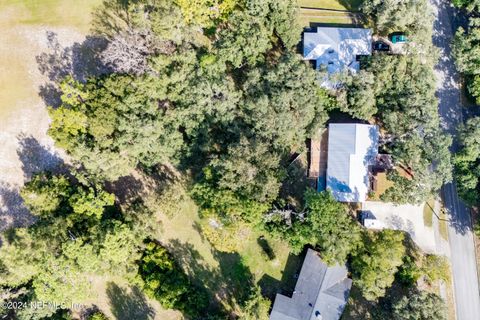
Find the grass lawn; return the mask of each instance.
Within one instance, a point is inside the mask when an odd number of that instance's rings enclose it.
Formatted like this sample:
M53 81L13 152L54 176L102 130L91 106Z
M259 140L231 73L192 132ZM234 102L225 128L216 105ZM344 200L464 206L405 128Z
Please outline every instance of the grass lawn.
M29 25L39 25L62 26L78 28L83 31L87 31L90 25L91 18L91 13L95 6L100 4L102 0L10 0L0 0L0 12L4 13L8 11L8 15L2 15L1 25L16 26L24 24Z
M435 200L433 199L431 199L424 204L423 215L425 226L430 227L432 227L433 223L433 208L435 204Z
M183 318L180 312L173 310L167 310L162 307L158 301L149 298L138 288L130 286L124 279L117 278L94 277L91 282L95 293L89 300L83 302L82 305L88 306L95 305L111 319L124 320L129 320L134 319L145 320L149 319L154 320L181 320ZM80 319L80 313L75 315ZM78 313L82 310L73 310Z
M299 5L302 7L320 8L325 9L343 10L354 11L358 11L361 4L363 0L298 0Z
M0 77L0 122L13 110L39 103L38 88L38 66L35 59L36 55L41 53L39 45L47 30L57 31L61 28L62 33L77 33L84 34L88 31L91 20L91 12L96 5L100 4L102 0L0 0L0 26L3 30L0 34Z
M320 12L312 10L304 10L302 9L299 15L299 23L304 27L309 27L313 24L328 24L332 26L339 25L354 25L355 22L351 15L352 14L340 12L330 12L320 11Z
M299 23L306 28L316 24L327 24L332 26L353 25L358 25L362 23L362 15L358 13L362 0L298 0L298 3L301 8L299 14ZM344 12L328 11L333 10L346 11Z
M440 211L439 216L439 231L441 236L444 240L448 241L448 222L449 216L446 211L442 208Z
M376 190L371 198L371 200L376 201L380 201L380 197L384 194L387 189L393 186L393 182L387 179L387 174L384 172L380 172L376 174L377 181Z
M293 289L295 282L294 274L301 265L302 259L290 253L288 246L284 243L271 238L267 235L255 230L251 230L243 234L239 251L234 253L223 253L215 250L203 236L200 229L200 221L196 205L191 201L184 208L183 212L179 213L172 217L168 217L164 215L159 215L159 240L167 246L179 263L197 284L206 288L217 298L212 303L211 308L219 307L218 302L225 310L234 311L238 300L248 288L248 280L259 284L264 294L272 298L280 290L288 291Z

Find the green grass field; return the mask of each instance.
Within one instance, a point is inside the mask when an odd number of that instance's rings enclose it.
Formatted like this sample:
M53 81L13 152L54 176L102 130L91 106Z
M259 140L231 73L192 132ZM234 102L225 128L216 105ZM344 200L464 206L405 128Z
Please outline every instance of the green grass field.
M281 289L293 289L295 282L294 276L303 259L291 254L287 245L283 242L273 239L267 235L255 230L250 230L243 235L242 239L238 239L241 244L238 252L232 253L223 253L215 250L203 236L200 230L200 219L198 215L197 208L193 202L189 202L181 212L172 217L160 216L161 227L159 240L167 246L180 264L196 283L207 288L212 293L219 297L222 305L226 310L234 311L236 307L236 300L248 286L247 281L251 279L260 285L264 294L272 297ZM218 303L213 303L214 307Z
M339 25L358 25L360 20L358 10L363 0L297 0L300 7L299 18L299 23L305 27L309 27L313 24L321 23L322 24L331 24L332 26ZM329 11L331 10L340 10L338 11Z
M343 10L352 11L358 11L361 4L363 0L298 0L299 5L302 7L318 8L325 9Z
M62 28L63 31L86 34L90 26L91 18L91 13L95 6L100 4L102 0L0 0L0 26L3 30L0 34L0 88L0 119L6 117L12 110L38 103L38 88L34 78L36 76L38 67L34 56L40 54L37 44L40 40L39 37L44 37L47 30Z
M0 0L0 14L2 17L0 24L4 27L6 25L10 27L24 24L29 25L39 25L62 26L78 28L83 31L87 31L89 27L91 19L90 18L93 8L101 3L101 0Z
M423 215L425 226L430 227L432 227L433 223L433 208L435 204L435 200L433 199L430 200L424 204Z

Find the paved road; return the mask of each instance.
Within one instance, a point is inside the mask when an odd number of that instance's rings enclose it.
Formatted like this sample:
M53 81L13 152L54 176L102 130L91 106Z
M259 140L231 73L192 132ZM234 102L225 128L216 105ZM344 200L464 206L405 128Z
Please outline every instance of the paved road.
M445 206L451 215L448 232L449 236L455 295L457 320L480 320L480 296L471 223L468 210L458 197L455 184L450 183L443 188L443 195ZM455 68L450 46L455 29L454 20L454 13L448 0L431 0L435 10L436 18L434 26L434 44L441 50L439 63L436 67L437 81L437 96L439 100L439 110L442 120L442 128L454 135L455 129L462 120L461 92L459 88L458 73ZM452 147L454 152L457 148L456 143Z

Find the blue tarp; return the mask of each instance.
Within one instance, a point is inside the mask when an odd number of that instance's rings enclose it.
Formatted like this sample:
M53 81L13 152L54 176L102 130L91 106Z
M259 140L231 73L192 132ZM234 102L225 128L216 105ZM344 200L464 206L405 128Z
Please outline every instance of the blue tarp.
M319 178L318 176L317 185L317 191L320 192L325 190L326 188L326 178L324 176L320 176Z

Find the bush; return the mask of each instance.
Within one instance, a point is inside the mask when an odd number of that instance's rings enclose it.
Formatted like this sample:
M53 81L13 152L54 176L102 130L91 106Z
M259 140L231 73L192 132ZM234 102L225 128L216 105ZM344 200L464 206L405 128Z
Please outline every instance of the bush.
M414 286L417 281L422 275L422 271L420 267L416 263L415 259L410 256L406 256L403 260L403 265L399 269L396 276L401 283L407 286Z
M99 311L94 312L96 313L91 314L88 318L88 320L109 320L108 317L101 312Z
M208 304L208 299L204 291L193 286L188 278L177 265L168 251L156 242L151 241L147 243L141 259L139 263L139 275L143 281L145 292L151 297L159 301L164 308L179 310L188 316L195 317L204 313Z

